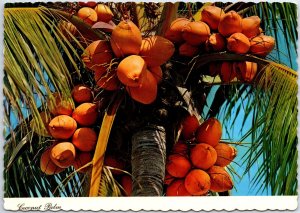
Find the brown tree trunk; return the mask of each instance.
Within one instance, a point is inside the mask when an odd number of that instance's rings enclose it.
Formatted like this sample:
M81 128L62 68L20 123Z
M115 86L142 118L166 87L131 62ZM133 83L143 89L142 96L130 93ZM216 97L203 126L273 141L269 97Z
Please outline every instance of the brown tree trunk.
M131 161L132 165L133 187L132 196L163 196L163 184L165 175L166 153L166 133L164 127L160 126L149 126L134 134L132 138L132 154Z

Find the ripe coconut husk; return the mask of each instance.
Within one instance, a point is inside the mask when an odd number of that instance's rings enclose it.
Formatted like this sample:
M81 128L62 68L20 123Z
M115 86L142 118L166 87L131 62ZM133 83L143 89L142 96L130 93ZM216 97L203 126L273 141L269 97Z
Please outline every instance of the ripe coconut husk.
M188 158L182 155L176 154L171 154L173 155L169 155L167 162L166 167L167 172L174 177L178 178L182 178L185 177L190 170L192 166Z
M154 78L156 79L158 85L159 84L160 84L162 80L163 76L163 74L162 70L160 66L155 66L157 67L150 67L148 68L150 72L151 72Z
M221 81L226 83L230 82L236 77L237 77L236 69L234 69L234 63L232 62L231 62L226 61L222 62L220 74Z
M96 104L90 103L83 103L76 107L75 109L72 115L72 116L76 121L79 124L83 126L89 126L94 125L98 118L98 109Z
M131 176L127 175L123 175L121 178L121 186L123 187L125 196L131 196L132 192L132 188L133 182Z
M47 105L50 113L55 116L58 115L71 115L73 111L74 107L73 103L71 98L64 98L57 92L56 92L52 94L54 98L54 103L50 97L47 100Z
M181 44L179 48L179 55L187 57L194 57L199 51L199 47L188 44L190 43L184 42L186 43Z
M230 176L224 168L219 166L212 166L211 168L207 170L208 175L209 174L211 182L210 190L214 192L222 192L230 190L233 188L233 183Z
M261 19L257 16L251 16L242 19L242 33L249 38L255 37L256 36L260 34L260 27Z
M107 22L111 21L113 17L113 14L109 7L103 4L97 4L97 5L94 10L95 10L96 14L97 12L98 21Z
M172 154L177 154L185 156L188 156L189 152L189 148L187 144L186 143L182 141L177 141L179 142L175 143L171 151Z
M112 59L112 51L108 42L103 40L99 40L92 42L84 51L84 52L81 57L86 67L93 71L101 71L106 70L107 67L110 63Z
M196 22L191 22L184 27L182 37L183 35L184 40L191 45L196 46L197 46L203 43L209 38L210 34L210 29L208 25L204 22L200 21L194 21Z
M123 59L119 64L117 68L117 76L121 83L122 83L126 86L135 87L140 87L143 82L146 77L147 66L144 59L141 56L137 55L130 55Z
M37 134L41 136L48 137L50 136L49 128L49 124L52 119L50 115L44 111L43 111L39 113L42 120L42 124L39 124L35 121L37 120L31 120L30 125L31 129Z
M77 85L73 88L71 93L74 101L77 103L81 103L88 102L92 101L93 97L93 94L91 88L88 87L88 86L80 84L81 85Z
M207 6L205 7L204 7L201 13L201 21L207 23L212 30L217 30L219 25L220 20L221 18L225 13L221 8L214 6Z
M77 172L82 173L86 173L91 167L91 165L87 167L83 168L81 167L85 167L84 166L92 161L92 154L89 152L80 152L78 153L77 151L75 161L73 162L73 166L76 171L77 169Z
M153 75L150 71L146 70L146 75L145 79L141 85L140 87L131 87L127 86L126 89L130 97L136 101L143 104L149 104L153 103L156 99L157 95L157 80L155 79Z
M250 48L250 42L248 38L244 34L240 33L233 33L227 40L227 49L231 52L239 54L244 54L248 52Z
M185 178L184 185L185 183L185 187L188 192L193 195L205 195L209 190L211 186L210 178L208 174L204 171L200 169L195 169L191 171L190 171Z
M81 19L86 23L90 25L92 25L96 22L97 22L98 19L97 14L95 10L89 7L82 7L82 9L81 7L77 13L77 16Z
M50 121L49 126L49 130L52 137L56 139L66 139L71 138L77 127L77 123L76 122L72 117L65 115L60 115L55 117Z
M213 62L209 64L209 75L213 77L214 77L220 74L221 70L222 62Z
M172 22L170 26L167 30L164 36L166 38L174 43L180 43L184 42L184 40L182 36L182 32L184 27L191 22L188 19L184 18L177 18Z
M247 61L243 61L241 62L235 62L234 65L233 65L236 71L237 75L239 78L241 80L245 82L253 82L251 81L255 78L257 71L257 63Z
M174 181L172 180L176 180L174 179L176 178L171 175L166 171L165 170L165 176L164 183L165 185L169 185Z
M50 157L53 162L53 163L62 168L66 168L72 165L74 161L76 156L76 152L75 148L73 144L69 142L61 142L55 145L54 145L51 151Z
M191 149L190 154L190 159L193 165L197 168L205 170L209 168L214 165L217 159L217 153L216 151L211 145L203 143L200 143Z
M184 139L186 140L191 139L195 137L195 133L198 128L200 125L200 124L196 116L194 115L187 115L182 122L182 131L181 133Z
M205 43L205 47L207 52L220 52L226 50L226 39L219 33L212 33L209 38Z
M116 69L112 69L110 70L105 70L101 71L99 70L95 72L94 78L96 82L96 83L100 88L111 91L117 90L120 88L121 84L117 76Z
M225 37L227 37L233 34L233 33L242 32L242 19L240 15L236 12L234 11L230 11L221 17L218 28L219 33L223 35Z
M142 42L142 38L140 30L138 28L132 21L128 20L124 20L119 23L113 30L111 35L110 42L112 49L116 57L123 57L127 55L136 55L139 53Z
M166 192L166 196L193 196L186 190L185 186L184 181L185 183L184 179L177 179L173 181L167 188Z
M55 164L53 162L50 157L52 146L48 148L42 153L40 160L40 167L41 171L47 175L52 175L57 174L63 171L65 169L59 167Z
M237 154L237 150L232 146L228 144L224 143L219 143L218 145L214 147L217 153L217 159L215 165L219 166L224 167L230 164L236 156Z
M81 2L77 3L80 5L78 6L85 7L89 7L94 8L97 4L97 3L93 1L89 1L87 2Z
M117 175L123 174L123 172L119 170L124 170L125 168L125 163L122 161L117 159L115 156L111 155L105 155L104 164L104 166L108 166L113 168L110 170L112 174Z
M71 41L72 40L72 36L70 35L76 36L78 32L78 31L75 25L74 25L70 22L64 20L60 20L58 23L58 26L57 26L61 32L67 39L67 40Z
M167 39L160 36L151 36L142 40L142 43L141 48L139 54L145 61L147 65L147 67L155 67L160 66L165 63L165 62L171 58L175 50L174 44L170 41Z
M275 40L273 37L264 35L260 35L256 37L255 37L250 40L250 53L251 53L258 56L263 57L267 56L273 49L275 46Z
M216 146L219 142L221 138L222 134L222 126L220 122L220 121L215 118L210 118L208 119L200 125L196 132L196 139L198 143L205 143L211 145L212 147Z
M74 133L72 138L72 142L77 149L81 151L88 152L94 150L96 145L97 140L97 136L96 132L92 129L87 127L81 127L83 128L78 128Z

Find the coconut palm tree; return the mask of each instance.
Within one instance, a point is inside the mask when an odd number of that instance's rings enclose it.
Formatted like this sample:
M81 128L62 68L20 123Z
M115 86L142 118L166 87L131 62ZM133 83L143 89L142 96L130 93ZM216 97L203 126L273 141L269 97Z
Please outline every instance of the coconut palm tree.
M296 66L292 56L296 54L296 46L297 36L296 5L291 3L239 3L214 3L226 11L234 10L244 16L258 15L262 20L261 24L262 30L276 39L276 49L265 59L249 55L241 55L224 52L220 53L200 54L192 59L182 58L175 54L164 66L164 78L159 89L157 100L151 105L143 105L133 101L123 89L113 92L102 90L95 86L91 72L86 70L80 56L91 39L109 39L109 35L98 28L92 28L75 16L71 15L79 6L75 3L7 4L4 11L4 76L5 152L4 161L5 197L92 196L120 196L123 192L118 179L112 175L113 168L103 165L104 155L112 153L127 163L126 171L131 171L133 182L133 196L163 196L163 181L165 174L166 156L177 139L181 120L189 113L196 114L201 121L208 117L223 116L222 122L229 134L231 127L230 122L237 119L239 113L244 111L240 131L244 128L247 119L251 119L252 126L235 145L244 145L249 148L240 163L247 168L241 176L246 175L258 160L262 161L252 181L254 185L259 185L259 191L270 189L272 195L296 195L297 191L297 80ZM39 159L43 150L52 143L52 138L35 134L39 130L45 128L39 113L48 109L53 92L58 92L71 101L70 96L72 87L82 82L95 90L95 102L99 104L101 119L95 128L99 131L98 141L93 160L91 172L83 174L76 171L71 167L60 173L52 176L43 175L39 167ZM116 22L126 15L132 19L145 35L155 33L162 36L170 23L179 15L200 20L202 6L212 3L158 3L134 3L118 4L108 3L114 13ZM237 81L224 84L220 79L208 77L204 71L210 62L223 61L246 61L258 62L260 70L256 80L247 84ZM72 22L79 31L79 35L65 34L57 25L61 19ZM243 143L250 138L251 144ZM210 108L206 113L203 106ZM234 168L229 168L234 175ZM288 50L283 54L282 49ZM32 121L36 124L33 129Z

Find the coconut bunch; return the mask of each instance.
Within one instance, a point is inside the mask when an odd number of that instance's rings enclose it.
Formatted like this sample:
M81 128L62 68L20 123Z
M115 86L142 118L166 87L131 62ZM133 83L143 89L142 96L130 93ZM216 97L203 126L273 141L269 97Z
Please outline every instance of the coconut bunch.
M172 42L160 36L151 36L143 38L140 30L131 20L122 20L118 25L113 28L110 37L110 41L99 40L93 42L87 47L82 55L82 59L88 69L94 72L94 77L98 86L106 90L117 90L124 86L130 97L136 101L145 104L150 104L154 102L157 96L157 88L162 79L162 72L161 65L171 58L174 52L174 46Z
M182 140L178 141L173 147L167 161L166 170L165 185L167 185L166 196L202 196L207 195L209 191L214 192L222 192L230 190L233 188L233 184L230 174L226 171L226 167L230 164L236 156L237 152L235 148L228 144L220 141L222 133L222 127L220 122L214 118L210 118L200 125L199 122L195 116L187 116L182 123ZM188 143L188 141L194 141L194 143Z
M40 162L41 171L48 175L56 174L71 166L73 166L79 172L86 172L88 168L79 169L91 161L97 140L97 135L93 127L96 123L99 116L98 108L96 104L92 103L93 97L93 93L91 89L84 85L76 85L72 91L72 101L63 98L57 93L53 93L54 99L54 104L49 98L48 103L50 115L45 120L44 126L45 126L46 133L56 141L44 151L41 157ZM71 102L76 102L75 107Z
M261 19L257 16L253 16L242 18L236 11L230 11L226 13L220 8L215 6L206 6L201 13L201 21L193 21L183 18L178 18L173 21L165 34L165 37L177 45L178 49L179 55L189 57L195 57L202 49L201 53L210 52L216 52L227 51L232 53L241 54L249 53L259 57L266 57L273 49L275 45L275 41L273 37L265 35L260 27ZM219 75L222 81L226 83L231 81L235 78L244 82L251 82L255 76L257 71L257 64L249 61L243 62L221 62L215 70L210 70L214 65L210 66L209 73L213 76Z

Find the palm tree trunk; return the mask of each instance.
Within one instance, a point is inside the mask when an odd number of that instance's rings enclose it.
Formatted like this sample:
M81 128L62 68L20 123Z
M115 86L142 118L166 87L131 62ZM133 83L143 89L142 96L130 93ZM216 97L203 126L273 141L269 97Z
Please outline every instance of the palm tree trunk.
M131 161L132 165L133 187L132 196L162 196L163 192L163 183L165 175L166 151L166 133L164 127L160 126L147 126L146 128L134 134L132 138L132 154Z

